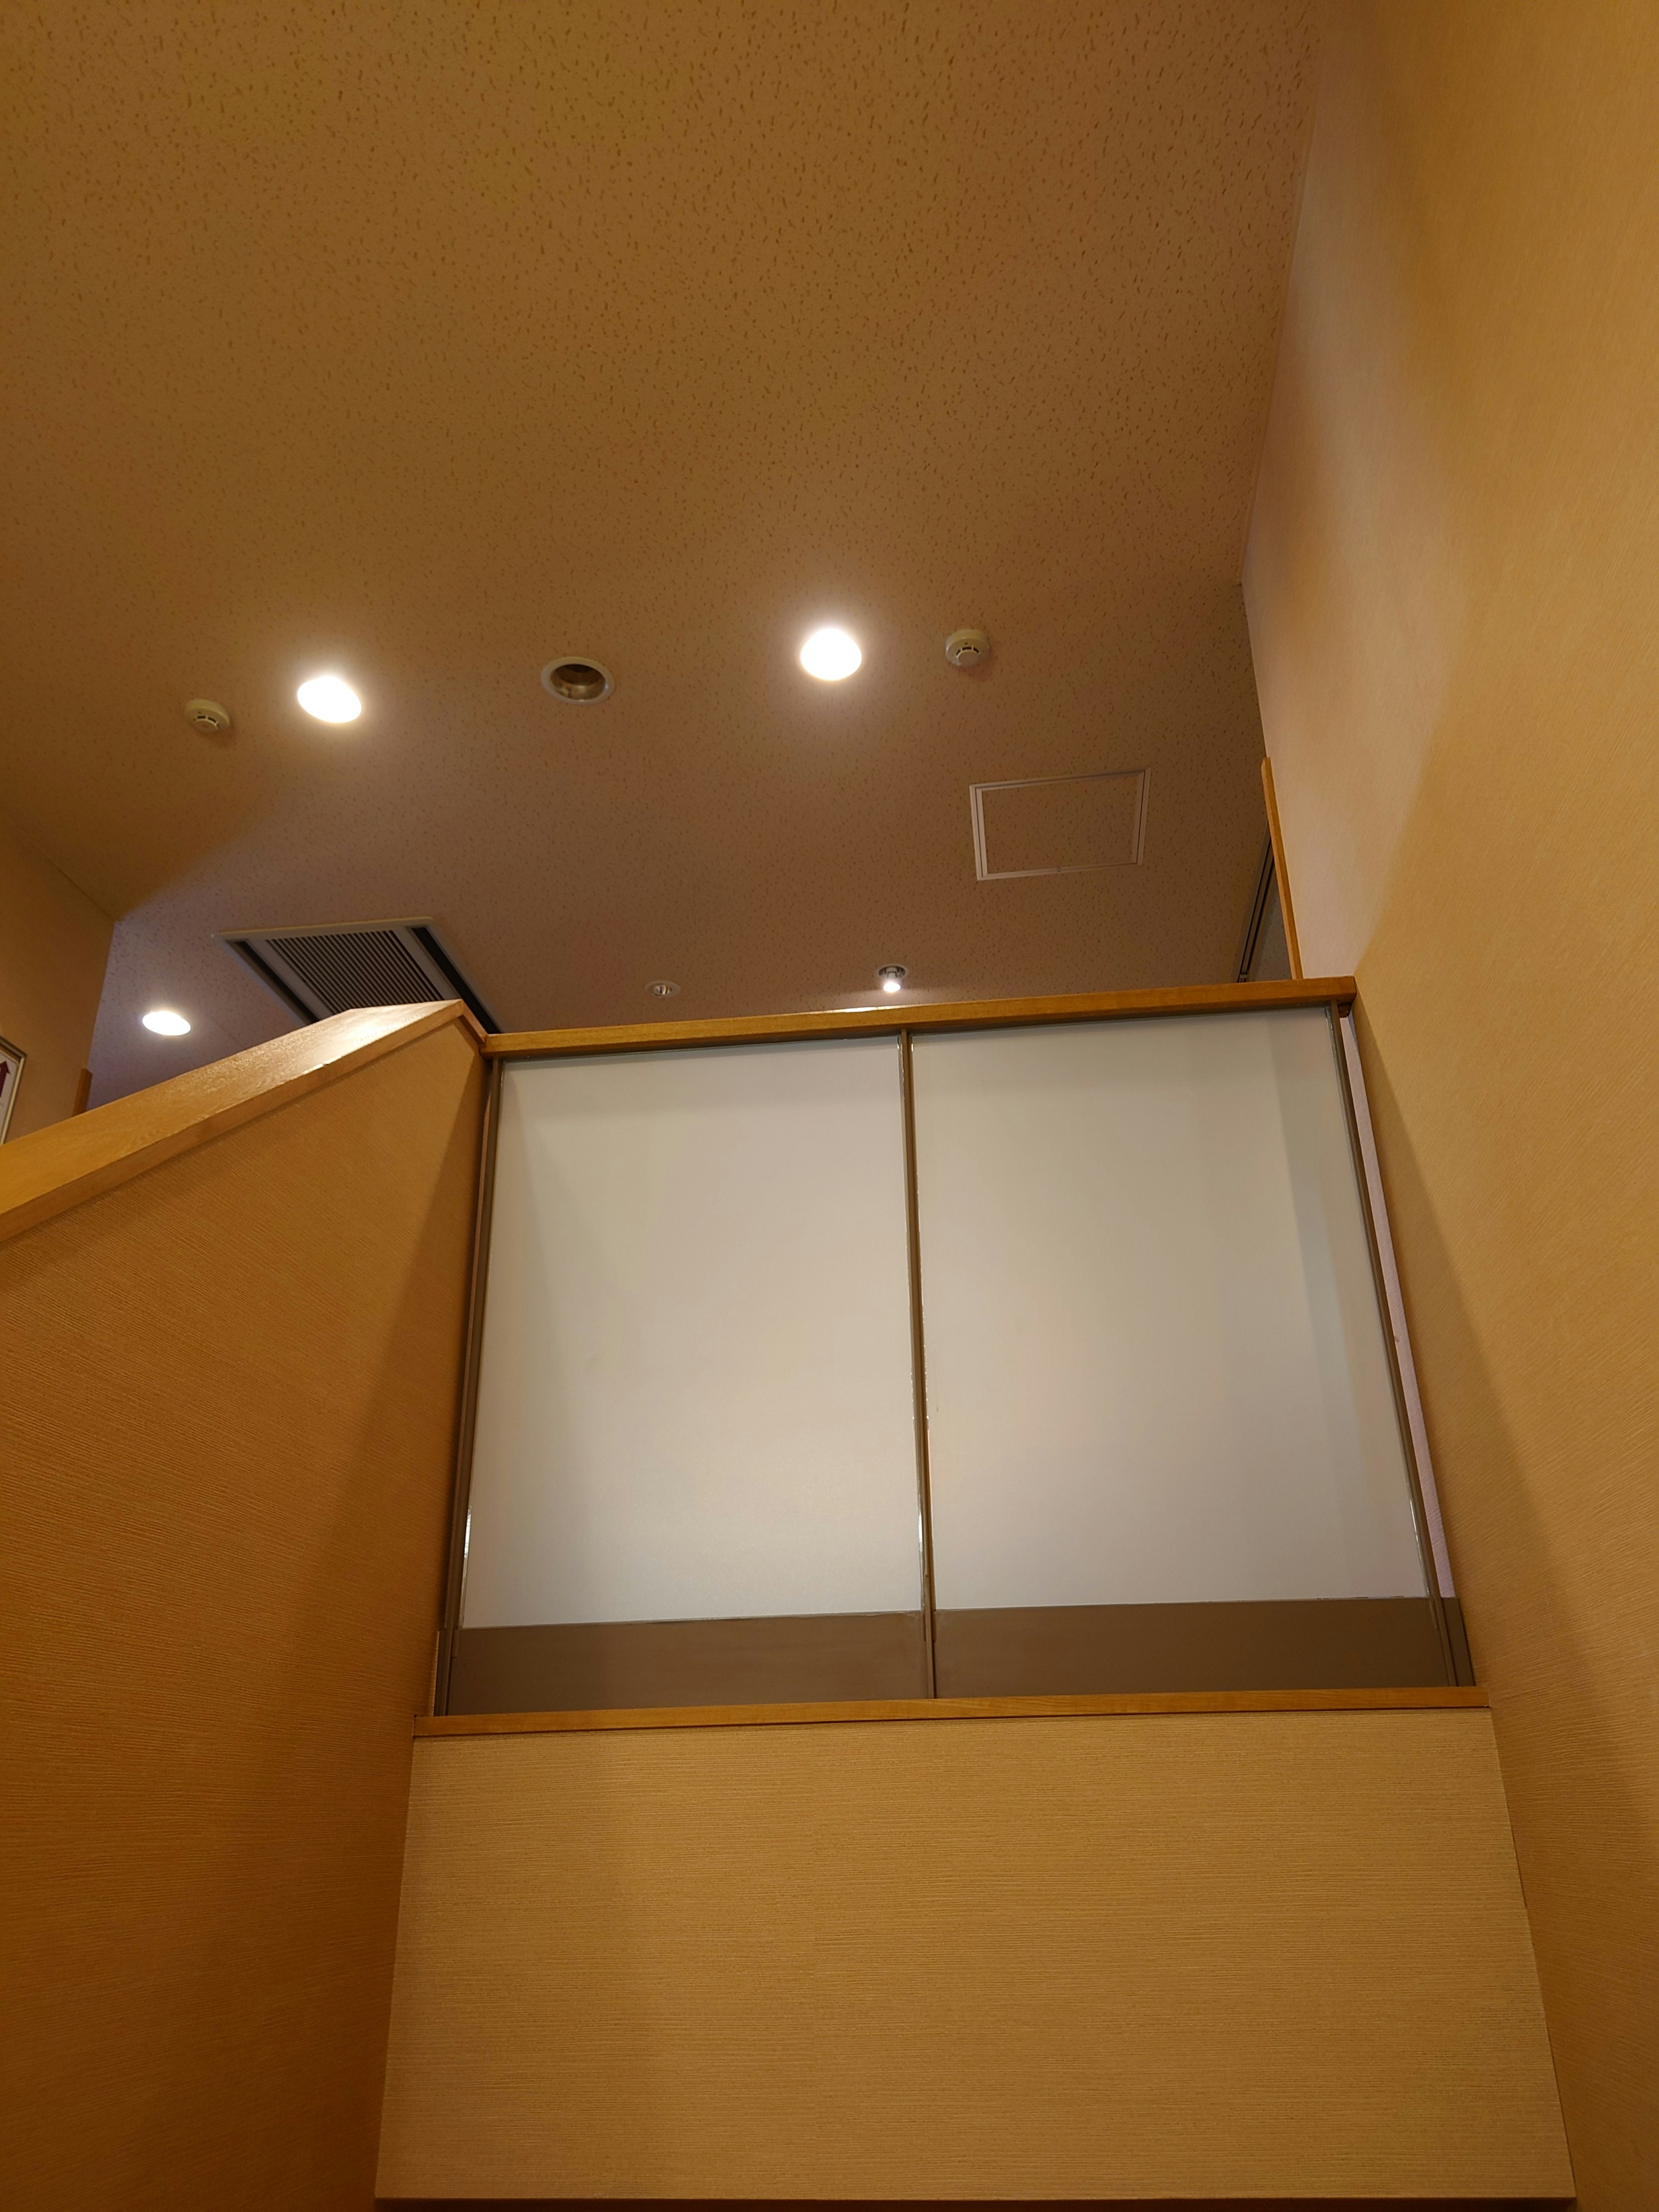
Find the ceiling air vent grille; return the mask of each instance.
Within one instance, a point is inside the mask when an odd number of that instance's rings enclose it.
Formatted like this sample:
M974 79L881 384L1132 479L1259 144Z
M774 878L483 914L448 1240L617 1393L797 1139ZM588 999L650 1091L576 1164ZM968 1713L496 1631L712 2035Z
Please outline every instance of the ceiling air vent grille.
M304 1021L313 1022L340 1012L375 1006L416 1004L460 998L488 1031L497 1032L499 1025L427 920L366 924L237 930L219 933L222 940Z

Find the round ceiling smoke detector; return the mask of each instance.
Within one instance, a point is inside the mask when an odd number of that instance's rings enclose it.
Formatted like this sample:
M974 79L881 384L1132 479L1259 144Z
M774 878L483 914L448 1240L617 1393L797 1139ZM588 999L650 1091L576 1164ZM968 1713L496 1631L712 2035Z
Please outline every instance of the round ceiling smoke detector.
M609 696L614 687L612 676L602 665L585 657L562 654L550 661L541 672L541 683L551 696L568 703L595 703Z
M964 627L951 633L945 642L945 656L954 667L970 672L983 665L990 653L991 641L984 630Z
M198 698L185 702L183 711L187 720L204 733L220 735L229 731L232 717L223 706L214 701Z

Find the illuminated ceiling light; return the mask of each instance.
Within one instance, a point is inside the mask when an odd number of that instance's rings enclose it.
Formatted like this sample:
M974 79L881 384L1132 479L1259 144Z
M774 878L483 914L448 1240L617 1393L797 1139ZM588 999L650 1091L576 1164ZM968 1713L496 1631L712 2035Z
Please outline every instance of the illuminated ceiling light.
M908 969L901 964L894 963L882 966L877 972L883 993L896 995L901 989L908 975Z
M300 686L296 696L300 706L311 716L331 724L343 724L356 720L362 713L362 701L353 689L337 675L325 674L312 678Z
M861 648L848 631L832 625L817 629L806 639L799 652L800 665L809 674L820 680L829 682L842 680L855 672L862 662Z
M186 1018L171 1009L159 1008L145 1013L142 1018L143 1026L155 1034L172 1037L181 1036L191 1032L191 1024Z

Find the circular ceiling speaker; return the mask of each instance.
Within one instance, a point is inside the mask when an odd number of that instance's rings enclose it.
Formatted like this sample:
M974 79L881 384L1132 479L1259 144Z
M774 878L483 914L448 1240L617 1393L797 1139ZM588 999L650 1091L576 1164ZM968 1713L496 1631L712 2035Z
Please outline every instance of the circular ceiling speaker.
M214 701L198 698L185 702L183 709L185 718L196 727L206 734L221 735L229 731L232 717L223 706Z
M582 656L562 655L550 661L541 672L541 683L551 696L568 703L584 704L595 703L609 696L614 687L612 676L601 664Z
M945 657L951 665L965 671L971 671L981 665L988 657L992 643L985 631L974 628L963 628L952 632L945 642Z

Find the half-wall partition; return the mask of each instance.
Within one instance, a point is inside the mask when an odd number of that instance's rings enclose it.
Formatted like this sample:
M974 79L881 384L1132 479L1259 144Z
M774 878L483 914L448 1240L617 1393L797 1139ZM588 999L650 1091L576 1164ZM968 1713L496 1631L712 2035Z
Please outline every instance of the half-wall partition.
M499 1066L481 1209L469 1405L438 1710L450 1713L1158 1690L1395 1686L1467 1680L1454 1604L1433 1563L1428 1470L1413 1451L1398 1337L1385 1305L1386 1225L1360 1152L1357 1064L1340 1028L1352 986L1329 982L856 1014L491 1040Z

